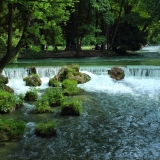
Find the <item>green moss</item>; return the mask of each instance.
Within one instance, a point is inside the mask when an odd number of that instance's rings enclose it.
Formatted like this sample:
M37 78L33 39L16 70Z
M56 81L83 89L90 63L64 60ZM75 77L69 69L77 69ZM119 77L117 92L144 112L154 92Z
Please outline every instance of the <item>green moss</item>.
M29 91L26 92L24 99L27 101L36 101L38 98L38 90L35 88L30 88Z
M24 121L18 120L16 121L11 119L5 120L0 119L0 141L5 141L18 139L22 137L26 129L26 125Z
M63 93L66 95L74 95L79 93L79 88L77 86L77 81L76 80L66 79L62 82Z
M48 85L54 87L60 87L61 85L61 83L55 78L51 78L49 81Z
M9 112L13 112L11 111L15 110L15 108L23 105L23 99L22 95L15 95L12 93L11 93L4 91L1 90L0 93L0 112L4 113Z
M72 100L65 101L61 106L61 115L67 115L76 116L80 116L80 115L82 111L82 102L76 99L70 99Z
M23 80L26 82L26 86L39 86L43 83L42 82L38 74L33 74L29 75L29 76L24 78Z
M47 95L42 95L41 99L37 100L36 105L36 113L50 113L55 111L50 107Z
M53 107L56 106L60 106L62 102L63 102L65 98L62 92L62 89L60 88L50 88L46 89L45 93L48 98L49 105Z
M43 123L45 122L40 122L36 125L35 129L35 133L38 135L42 136L43 137L47 137L56 136L56 127L57 125L55 121L49 121L51 122Z
M0 84L7 84L8 82L8 77L6 77L1 74L0 75Z

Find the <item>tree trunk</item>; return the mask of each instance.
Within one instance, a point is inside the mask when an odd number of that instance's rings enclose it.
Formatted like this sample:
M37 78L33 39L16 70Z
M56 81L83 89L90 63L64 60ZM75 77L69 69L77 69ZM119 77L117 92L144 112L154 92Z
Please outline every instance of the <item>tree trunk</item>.
M26 40L26 35L27 29L30 23L31 19L32 12L29 13L25 23L24 26L22 35L18 43L14 49L12 47L12 16L13 16L12 12L13 8L12 9L12 4L10 4L8 5L9 13L8 29L8 42L7 51L3 58L0 61L0 73L2 73L2 72L5 67L9 62L11 59L15 57L18 53L18 52L24 43L25 38Z
M116 27L112 38L110 46L110 50L112 50L113 44L115 39L115 35L116 36L119 24L121 15L124 2L124 0L122 0L121 3L120 9L117 21Z

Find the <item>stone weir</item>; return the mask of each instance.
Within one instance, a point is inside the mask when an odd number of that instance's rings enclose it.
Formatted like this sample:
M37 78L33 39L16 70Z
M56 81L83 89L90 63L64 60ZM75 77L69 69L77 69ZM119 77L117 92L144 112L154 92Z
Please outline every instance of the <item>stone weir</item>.
M120 68L124 70L125 76L125 77L129 77L152 78L160 78L160 66L143 66L145 67L139 66L135 66L137 67L131 66L124 66L126 67L120 66ZM28 75L28 71L27 68L5 68L3 72L3 75L7 76L10 79L18 79L26 77ZM106 75L108 74L108 70L109 70L113 67L107 66L82 66L81 68L80 66L80 71L87 71L97 75ZM55 66L57 67L36 67L37 73L41 78L48 77L52 77L57 74L61 67Z

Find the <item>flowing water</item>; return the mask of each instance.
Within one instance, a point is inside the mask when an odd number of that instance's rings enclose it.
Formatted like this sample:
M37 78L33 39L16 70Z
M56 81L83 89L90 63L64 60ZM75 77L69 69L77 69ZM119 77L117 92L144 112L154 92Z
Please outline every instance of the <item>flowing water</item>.
M9 85L14 89L16 93L24 93L29 89L22 80L27 74L27 70L21 67L24 65L37 64L37 70L43 82L39 89L43 90L48 87L48 82L49 78L54 76L59 70L62 64L79 63L81 72L87 73L92 78L89 82L77 85L81 88L84 89L85 93L76 97L83 100L83 111L81 116L77 117L65 116L61 116L59 110L55 110L55 113L47 114L40 114L36 115L30 113L34 108L33 104L26 103L23 107L15 111L10 114L2 115L4 118L23 119L27 124L27 131L21 140L17 142L7 142L5 147L0 148L0 159L5 160L133 160L159 160L160 154L160 65L146 65L147 62L157 61L160 55L159 56L160 49L155 47L145 47L138 55L134 55L130 57L110 58L106 59L96 58L88 58L88 63L86 59L67 59L63 61L48 59L45 67L40 65L36 61L30 62L21 61L19 65L11 69L9 65L4 71L3 74L9 77ZM56 120L58 124L57 129L57 136L50 138L42 138L35 135L34 130L35 125L41 121L46 121L52 119ZM115 64L116 65L120 64L125 73L125 78L120 81L116 81L110 78L107 71ZM142 64L137 66L137 62ZM152 59L150 56L152 53Z

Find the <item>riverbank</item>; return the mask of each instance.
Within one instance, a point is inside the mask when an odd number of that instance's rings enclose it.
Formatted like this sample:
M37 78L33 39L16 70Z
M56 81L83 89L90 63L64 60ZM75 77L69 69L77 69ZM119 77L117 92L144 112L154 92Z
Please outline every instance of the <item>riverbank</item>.
M57 51L52 51L44 52L43 56L40 58L71 58L75 57L76 53L76 51L68 51L61 50ZM84 50L80 52L78 57L82 58L85 57L100 57L111 56L118 55L114 52L110 51L105 51L105 53L104 53L100 50ZM20 54L22 55L19 55L18 59L21 59L26 58L25 54Z

